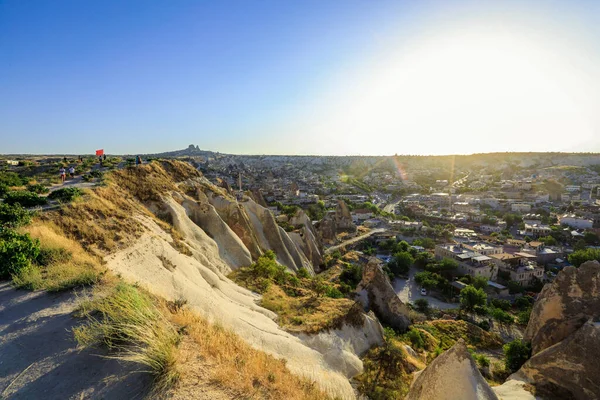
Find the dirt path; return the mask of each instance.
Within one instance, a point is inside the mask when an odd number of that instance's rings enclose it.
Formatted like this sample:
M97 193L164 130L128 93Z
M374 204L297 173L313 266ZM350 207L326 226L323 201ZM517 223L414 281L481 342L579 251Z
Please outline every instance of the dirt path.
M339 249L349 245L363 240L373 235L374 234L383 232L386 230L383 228L377 228L367 233L353 238L345 241L337 245L327 248L324 253L329 254Z
M6 282L0 282L0 399L34 399L41 398L45 400L61 399L140 399L146 396L150 387L151 379L147 373L138 372L143 368L100 356L107 354L99 349L78 351L70 330L80 322L71 315L76 303L75 297L72 293L53 294L15 290Z

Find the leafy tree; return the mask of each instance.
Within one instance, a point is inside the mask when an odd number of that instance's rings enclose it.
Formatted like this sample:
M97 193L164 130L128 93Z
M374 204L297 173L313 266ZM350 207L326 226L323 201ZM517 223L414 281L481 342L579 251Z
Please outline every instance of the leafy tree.
M506 311L510 310L511 306L511 304L508 300L498 299L492 299L490 303L491 303L493 307Z
M587 248L587 244L585 240L583 239L579 239L574 245L573 247L575 251L579 251L584 250Z
M4 197L9 190L8 186L4 184L0 183L0 197Z
M457 261L453 259L445 257L439 262L439 267L441 271L453 271L457 269L459 265Z
M416 256L414 262L415 266L419 268L425 268L429 263L433 262L433 258L430 253L426 252L419 252Z
M434 249L435 247L435 242L433 239L429 238L421 238L413 240L413 244L415 246L420 246L426 249Z
M553 236L544 236L546 237L542 237L538 240L540 241L546 245L549 246L555 246L559 243L558 242Z
M472 281L472 285L476 288L481 289L485 289L487 286L488 279L482 276L475 276Z
M510 228L515 225L521 222L522 222L522 218L520 215L512 213L509 213L505 214L503 219L507 224L507 228Z
M587 261L597 260L600 261L600 249L586 248L588 249L574 251L568 258L570 263L577 267L579 267L583 263Z
M397 276L401 275L405 275L409 272L410 266L414 263L414 259L409 252L405 251L401 251L394 254L388 265L393 274Z
M487 301L487 295L482 289L478 289L473 286L469 285L462 290L460 294L460 301L461 307L469 311L473 311L476 306L484 306Z
M363 271L362 267L359 265L350 264L346 266L345 265L344 269L340 275L340 282L350 285L354 289L362 279L362 275Z
M425 288L430 289L435 288L438 284L439 280L443 278L438 274L427 271L423 271L415 274L415 281L421 286Z
M515 318L505 311L499 308L492 307L490 310L490 315L496 320L500 322L509 323L513 323Z
M526 309L531 307L533 303L533 298L529 296L522 296L515 299L514 305L518 308L522 310Z
M519 339L517 339L503 346L505 357L505 364L507 369L513 372L515 372L530 358L531 354L531 345Z
M406 252L409 250L410 246L405 240L398 242L395 247L395 252Z
M10 229L0 229L0 278L7 278L18 273L25 268L29 267L31 263L35 261L39 254L40 250L39 241L33 239L27 234L20 234Z
M592 232L588 231L584 233L584 236L583 240L589 245L594 245L598 244L599 240L599 239L598 235Z
M297 272L297 277L300 278L310 278L310 274L308 271L305 267L301 267Z

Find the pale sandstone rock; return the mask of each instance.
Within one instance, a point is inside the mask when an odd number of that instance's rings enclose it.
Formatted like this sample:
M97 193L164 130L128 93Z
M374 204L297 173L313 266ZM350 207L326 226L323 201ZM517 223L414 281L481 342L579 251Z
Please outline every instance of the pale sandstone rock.
M466 348L465 342L461 338L454 346L438 357L420 373L412 384L407 397L408 400L499 400L496 395L482 376Z
M409 313L409 309L399 298L396 294L387 276L382 269L379 261L375 258L371 258L363 270L363 277L357 288L357 292L366 292L367 306L375 312L379 319L394 328L403 331L407 330L410 324Z
M600 317L600 264L596 261L591 261L582 264L579 268L568 267L561 271L553 282L545 286L535 304L524 336L526 340L532 343L532 353L536 354L568 337L584 324L589 318Z

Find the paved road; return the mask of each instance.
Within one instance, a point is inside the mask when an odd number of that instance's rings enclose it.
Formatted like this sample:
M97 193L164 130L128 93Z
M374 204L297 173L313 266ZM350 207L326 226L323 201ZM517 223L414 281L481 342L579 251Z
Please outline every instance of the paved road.
M383 232L387 229L383 228L377 228L367 233L353 238L345 241L337 245L330 247L324 251L325 254L329 254L337 250L346 246L357 242L365 239L369 237L374 234Z
M408 280L396 278L393 282L394 289L400 299L404 302L410 302L412 303L416 300L422 298L427 299L431 307L441 309L446 309L457 308L458 304L447 303L428 295L423 297L420 293L420 288L414 279L414 275L418 272L415 268L411 268Z

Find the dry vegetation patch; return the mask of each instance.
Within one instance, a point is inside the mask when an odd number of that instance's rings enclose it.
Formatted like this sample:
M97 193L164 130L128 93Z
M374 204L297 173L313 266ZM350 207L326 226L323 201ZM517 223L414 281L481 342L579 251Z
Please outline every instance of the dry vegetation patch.
M57 291L69 289L74 287L93 284L99 281L103 273L99 260L95 257L91 256L75 241L64 236L58 227L48 222L43 222L39 220L28 226L21 229L25 232L29 233L32 238L40 240L40 254L36 263L29 266L13 276L13 283L18 287L34 290L40 290Z

